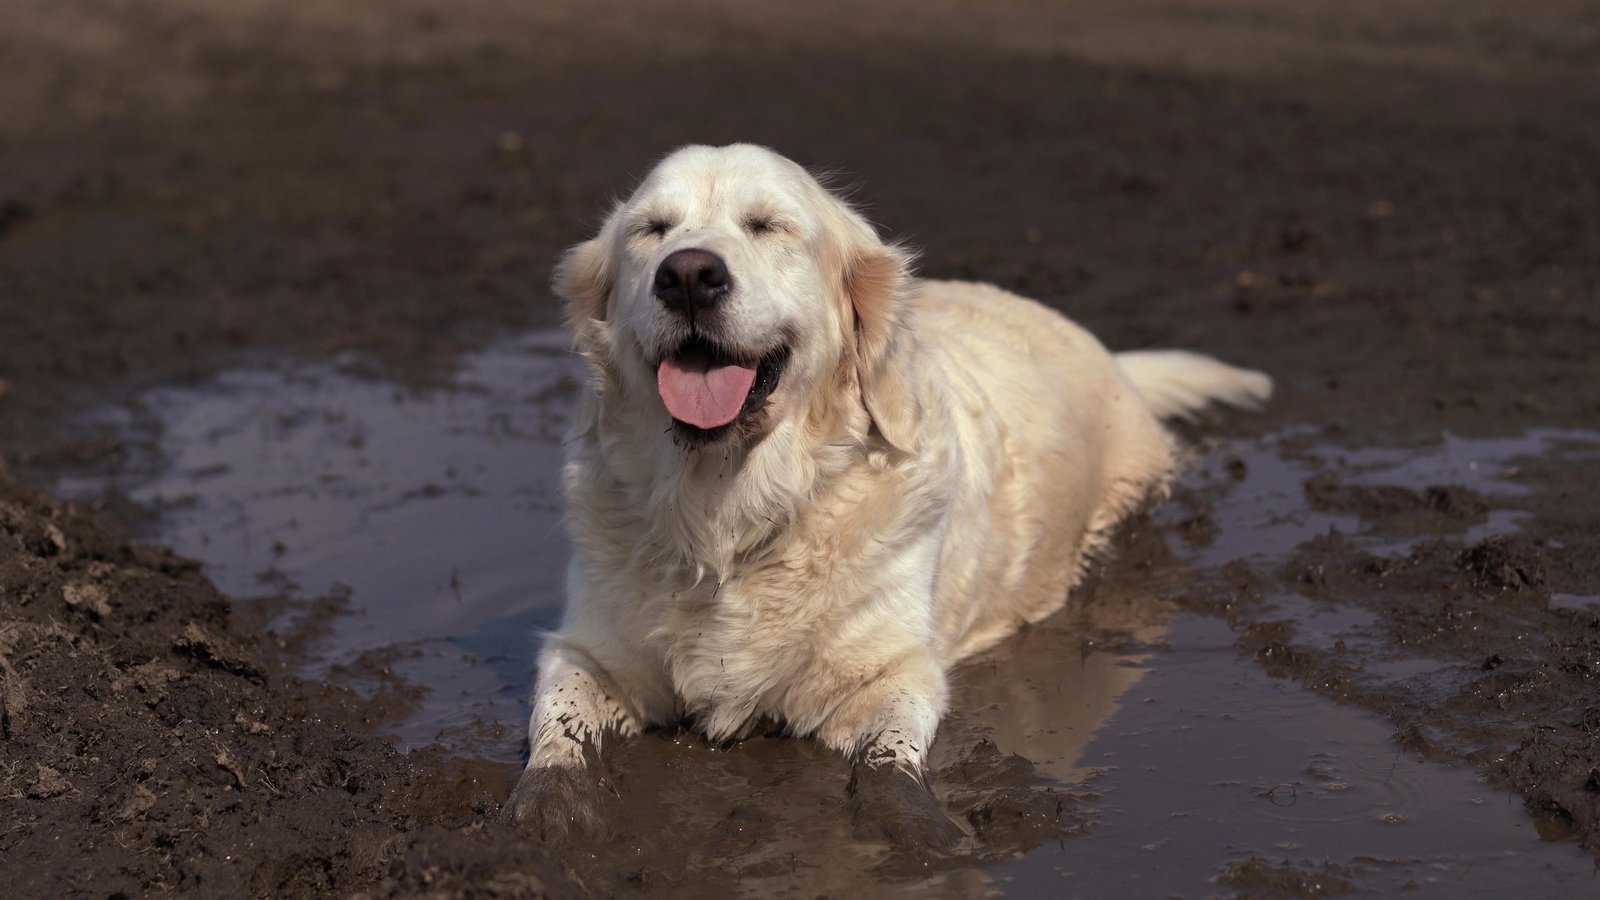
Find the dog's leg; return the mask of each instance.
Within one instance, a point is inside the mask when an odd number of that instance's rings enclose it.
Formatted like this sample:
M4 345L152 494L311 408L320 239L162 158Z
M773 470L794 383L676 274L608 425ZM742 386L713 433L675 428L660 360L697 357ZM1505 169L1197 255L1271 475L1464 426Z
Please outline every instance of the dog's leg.
M639 732L639 721L609 689L610 677L591 655L554 637L541 653L534 708L529 725L530 759L502 812L504 817L549 842L559 842L571 835L600 836L605 830L602 805L611 790L597 762L602 737L608 733L630 736Z
M947 694L945 674L928 652L920 649L858 689L834 710L818 737L852 757L852 773L848 790L852 817L857 836L869 840L885 840L897 848L944 853L954 850L966 834L944 811L929 785L926 764Z

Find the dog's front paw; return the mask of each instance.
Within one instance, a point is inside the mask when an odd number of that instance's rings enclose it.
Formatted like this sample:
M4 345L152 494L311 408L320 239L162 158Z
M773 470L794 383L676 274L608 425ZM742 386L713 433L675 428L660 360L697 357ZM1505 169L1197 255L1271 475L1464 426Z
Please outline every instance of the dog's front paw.
M853 828L858 840L885 841L893 848L925 855L944 856L955 852L967 836L963 828L946 813L923 779L895 765L872 766L864 763L854 765L848 789Z
M588 768L579 766L552 766L526 768L502 809L501 818L546 844L563 844L576 840L601 840L609 835L604 803L612 793L600 776Z

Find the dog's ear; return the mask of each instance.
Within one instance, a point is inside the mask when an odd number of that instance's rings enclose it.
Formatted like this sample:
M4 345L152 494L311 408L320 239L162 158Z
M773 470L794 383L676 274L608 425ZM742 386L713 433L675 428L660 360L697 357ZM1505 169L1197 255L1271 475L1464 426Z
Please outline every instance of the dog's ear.
M860 242L845 255L844 282L853 327L847 338L863 403L882 438L899 451L911 450L920 413L916 396L907 377L906 355L908 338L901 323L914 283L909 271L914 256L904 248L884 243L866 229L872 240Z
M569 248L556 266L552 280L553 290L562 301L569 323L580 331L589 322L606 320L607 304L614 278L607 234L603 231L599 236Z
M562 302L567 320L574 332L574 348L588 369L595 390L590 398L598 398L615 379L609 369L608 354L610 324L607 320L609 298L615 276L611 259L609 225L598 236L569 248L557 264L552 279L552 288ZM587 402L580 413L578 434L594 428L595 418Z

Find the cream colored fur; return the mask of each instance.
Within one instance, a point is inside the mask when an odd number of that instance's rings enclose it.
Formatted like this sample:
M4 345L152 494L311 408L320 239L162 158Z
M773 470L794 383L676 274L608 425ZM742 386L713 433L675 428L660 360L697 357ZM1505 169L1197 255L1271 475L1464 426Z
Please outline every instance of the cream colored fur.
M1168 482L1174 462L1172 443L1156 416L1185 416L1214 399L1247 406L1267 398L1270 380L1193 354L1112 355L1088 332L1040 304L983 284L912 279L908 253L883 243L866 222L795 164L761 147L687 147L666 158L610 216L597 237L570 250L555 279L591 377L571 439L565 481L574 549L564 622L542 649L531 727L531 767L580 765L605 737L688 719L713 739L740 737L766 719L865 760L921 770L947 700L946 673L962 659L1059 608L1119 521ZM695 448L675 439L648 358L671 340L673 325L651 293L651 275L667 252L704 247L725 257L736 286L728 316L737 337L754 347L787 334L792 356L756 435ZM773 219L776 229L755 235L747 225L752 212Z

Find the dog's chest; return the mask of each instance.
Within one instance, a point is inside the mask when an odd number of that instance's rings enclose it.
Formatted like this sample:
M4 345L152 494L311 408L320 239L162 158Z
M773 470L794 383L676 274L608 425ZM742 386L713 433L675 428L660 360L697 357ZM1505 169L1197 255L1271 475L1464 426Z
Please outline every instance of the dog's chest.
M714 740L744 736L763 718L788 721L792 718L791 702L809 690L817 660L825 658L826 646L808 612L814 598L803 596L804 588L796 585L787 605L779 602L780 587L768 579L745 578L681 599L669 612L662 634L667 636L666 657L675 688L689 717Z

